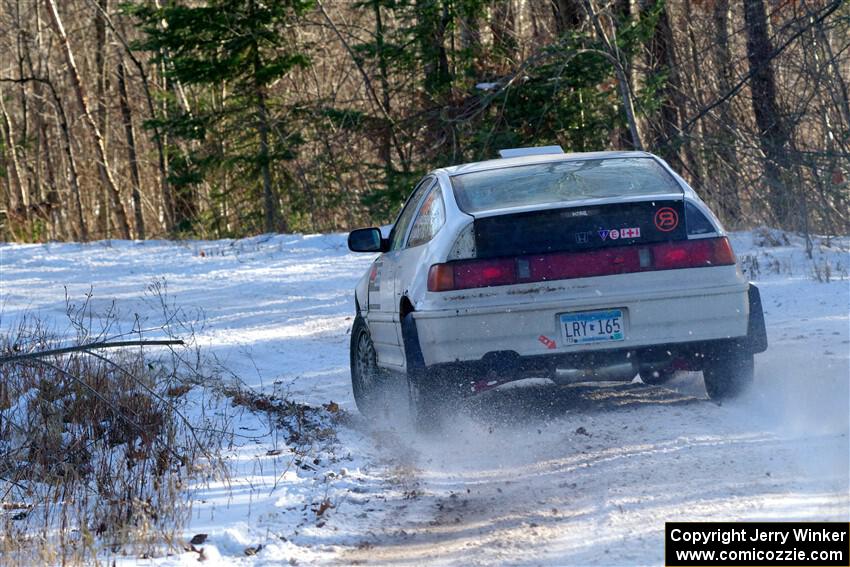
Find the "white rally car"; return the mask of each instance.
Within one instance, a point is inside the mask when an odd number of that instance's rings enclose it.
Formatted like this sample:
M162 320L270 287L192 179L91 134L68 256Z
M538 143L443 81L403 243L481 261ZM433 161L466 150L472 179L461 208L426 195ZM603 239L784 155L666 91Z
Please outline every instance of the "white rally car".
M351 374L357 407L366 415L376 412L389 381L405 380L414 417L422 425L433 420L441 406L471 392L525 377L549 377L557 383L632 380L638 373L645 383L661 384L679 370L702 371L708 396L718 400L739 394L753 380L753 355L768 348L759 291L743 277L721 224L688 184L657 156L642 152L564 153L556 147L503 150L499 159L438 169L425 176L414 189L386 238L378 227L351 231L347 244L352 251L381 253L356 287L356 315L351 334Z

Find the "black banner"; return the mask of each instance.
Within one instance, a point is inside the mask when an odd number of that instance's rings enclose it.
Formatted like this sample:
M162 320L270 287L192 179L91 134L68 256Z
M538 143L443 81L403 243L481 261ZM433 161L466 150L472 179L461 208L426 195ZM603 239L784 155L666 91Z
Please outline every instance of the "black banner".
M669 567L729 566L742 567L797 566L850 567L850 524L835 522L667 522L665 528L665 564Z

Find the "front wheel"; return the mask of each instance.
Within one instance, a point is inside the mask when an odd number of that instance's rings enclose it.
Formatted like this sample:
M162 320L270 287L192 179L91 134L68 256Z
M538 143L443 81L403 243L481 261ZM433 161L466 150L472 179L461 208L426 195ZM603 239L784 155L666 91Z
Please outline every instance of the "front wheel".
M359 411L366 417L374 417L380 410L385 382L385 372L378 367L376 352L366 323L361 316L357 315L352 326L350 348L350 363L352 386L355 401Z
M732 399L739 396L751 386L754 378L754 355L750 352L735 352L733 348L723 353L716 353L706 359L703 369L703 374L706 391L712 400L720 401Z

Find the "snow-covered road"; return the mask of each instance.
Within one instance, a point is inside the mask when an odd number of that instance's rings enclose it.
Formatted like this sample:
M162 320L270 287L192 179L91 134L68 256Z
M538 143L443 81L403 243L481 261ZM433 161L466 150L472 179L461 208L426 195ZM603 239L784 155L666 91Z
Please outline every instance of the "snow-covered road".
M234 476L229 490L209 486L195 494L194 519L187 533L208 532L207 557L224 563L273 564L284 562L386 565L626 565L661 563L665 520L850 520L850 300L848 239L815 248L815 261L808 261L795 237L785 246L764 247L765 233L736 233L732 244L762 289L771 347L757 358L756 387L746 398L719 406L707 401L699 374L683 374L661 389L637 383L603 388L583 386L559 388L541 381L508 385L477 397L441 437L415 435L401 419L370 425L357 414L350 392L347 347L353 304L351 288L372 257L347 253L342 235L258 237L239 241L0 245L0 333L7 331L27 311L61 323L67 296L78 303L91 290L94 313L105 311L115 300L127 324L154 309L142 296L151 280L166 281L168 296L183 308L203 312L206 324L199 332L200 343L246 383L256 389L283 391L298 400L316 405L337 401L344 411L334 458L316 471L282 472L281 456L267 456L275 436L253 439L233 449ZM158 562L194 564L198 555L189 553ZM250 431L262 419L246 414L238 424ZM335 506L317 516L313 505L326 497ZM833 281L824 284L815 279L828 263ZM244 548L261 544L259 554L245 558Z

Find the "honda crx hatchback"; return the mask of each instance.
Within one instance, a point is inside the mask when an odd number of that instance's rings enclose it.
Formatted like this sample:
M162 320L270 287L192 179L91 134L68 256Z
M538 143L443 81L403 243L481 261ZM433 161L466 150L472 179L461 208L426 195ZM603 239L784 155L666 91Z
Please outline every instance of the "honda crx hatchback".
M744 278L723 227L690 186L661 159L645 152L564 153L557 147L504 150L500 159L438 169L425 176L414 189L386 237L378 227L350 232L348 243L352 251L380 253L355 289L356 314L351 335L351 377L357 406L366 416L375 411L389 382L404 380L415 419L421 424L432 422L439 407L464 395L522 377L549 377L557 383L631 380L638 374L645 383L662 384L678 370L702 371L708 396L718 400L739 394L753 379L754 355L767 347L759 290Z

